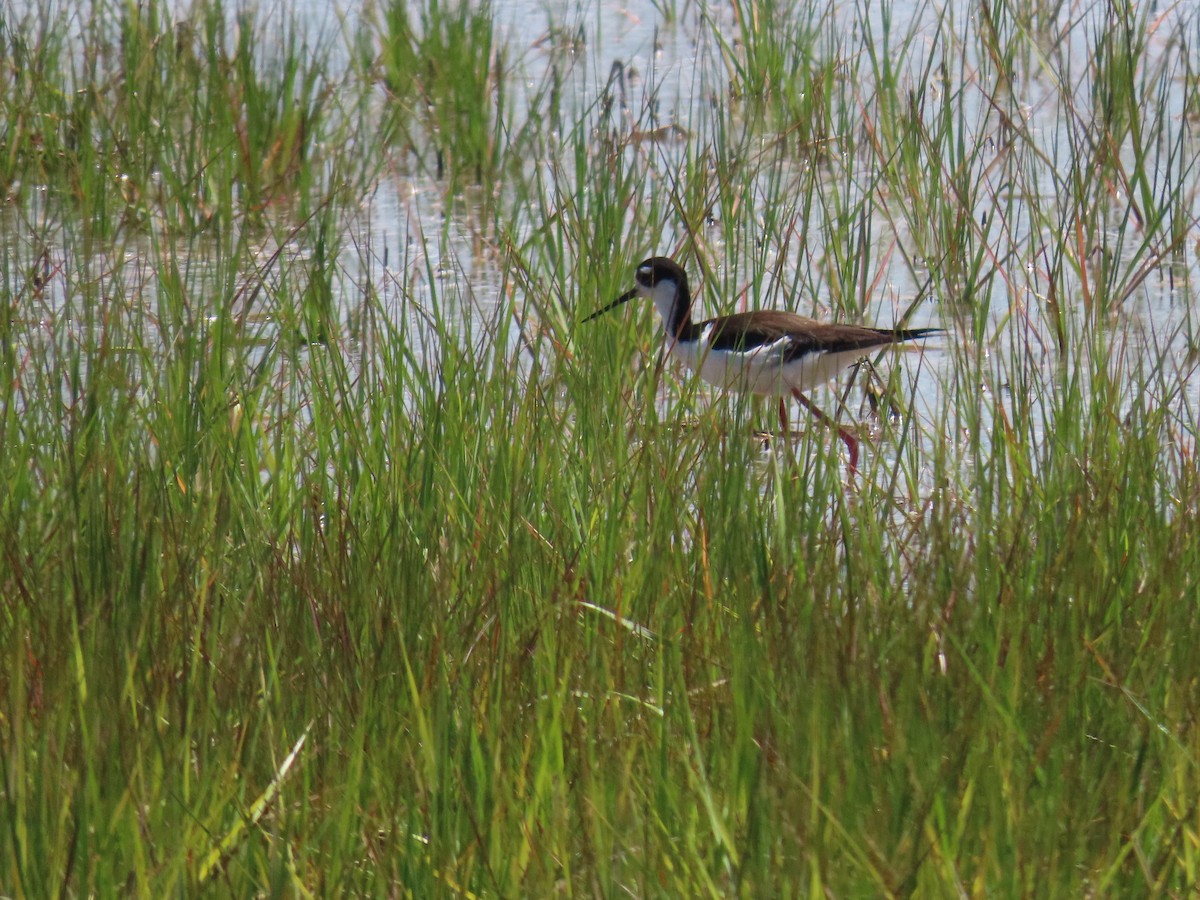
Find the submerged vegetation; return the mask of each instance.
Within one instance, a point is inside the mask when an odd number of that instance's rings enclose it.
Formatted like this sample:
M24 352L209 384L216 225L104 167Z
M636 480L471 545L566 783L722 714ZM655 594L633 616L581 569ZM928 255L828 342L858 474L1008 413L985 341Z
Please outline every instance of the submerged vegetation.
M377 2L322 30L279 8L93 0L79 8L4 1L0 32L0 887L3 895L336 894L421 896L1186 895L1200 882L1200 652L1200 498L1196 298L1199 18L1135 3L650 3L622 26L596 4L536 30L505 24L499 4ZM836 436L818 426L766 448L752 433L775 422L771 405L715 394L657 357L648 310L579 326L652 251L683 260L713 311L747 303L872 324L932 324L949 330L940 348L883 360L835 390L870 439L858 478L846 481Z

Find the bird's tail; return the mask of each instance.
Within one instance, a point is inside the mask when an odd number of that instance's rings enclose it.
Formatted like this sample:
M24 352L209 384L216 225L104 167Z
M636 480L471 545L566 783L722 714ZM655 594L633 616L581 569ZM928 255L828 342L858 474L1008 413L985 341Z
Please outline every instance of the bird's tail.
M880 332L891 336L895 342L901 342L920 339L944 334L946 329L936 328L918 328L914 329L898 329L891 331Z

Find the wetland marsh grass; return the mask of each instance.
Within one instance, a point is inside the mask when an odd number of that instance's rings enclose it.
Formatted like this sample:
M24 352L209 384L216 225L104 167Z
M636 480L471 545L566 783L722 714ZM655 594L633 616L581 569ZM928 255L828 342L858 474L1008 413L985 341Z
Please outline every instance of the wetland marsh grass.
M361 21L391 24L389 43L347 25L344 71L313 34L208 0L181 8L97 0L70 18L59 8L25 16L9 1L0 28L0 478L0 893L11 895L801 896L1180 896L1200 882L1200 652L1200 495L1196 459L1196 19L1145 14L1138 5L996 3L894 8L739 3L734 14L673 5L660 26L700 48L676 83L649 71L606 105L604 45L520 46L489 28L471 70L430 59L437 35L482 28L465 5L373 9ZM648 309L579 326L651 250L684 259L711 314L749 303L877 324L905 321L948 328L939 348L880 361L887 393L857 480L845 481L836 435L813 425L797 443L765 450L750 432L774 421L769 407L715 395L657 357ZM755 19L845 25L843 37L791 26L753 46L718 38ZM456 134L448 168L409 167L398 132L421 142ZM382 187L395 186L403 229L372 205ZM494 102L490 118L463 125L463 98ZM462 199L481 186L488 196L482 228ZM820 97L783 96L811 83Z

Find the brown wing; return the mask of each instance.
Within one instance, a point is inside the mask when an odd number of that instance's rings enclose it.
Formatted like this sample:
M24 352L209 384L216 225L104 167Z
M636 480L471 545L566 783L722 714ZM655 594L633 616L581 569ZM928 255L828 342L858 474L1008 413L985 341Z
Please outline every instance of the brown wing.
M698 331L711 325L710 346L715 350L747 351L783 340L789 341L783 361L799 358L813 352L829 352L836 353L857 350L865 351L899 341L905 341L939 333L941 329L886 330L848 324L826 324L794 313L765 310L737 314L704 322L695 327Z

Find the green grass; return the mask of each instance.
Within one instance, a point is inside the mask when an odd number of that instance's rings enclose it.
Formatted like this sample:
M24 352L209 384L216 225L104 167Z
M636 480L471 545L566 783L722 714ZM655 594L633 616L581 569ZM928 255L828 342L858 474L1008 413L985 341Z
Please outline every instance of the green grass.
M500 176L505 157L502 153L505 128L509 128L508 114L511 75L506 72L505 47L496 40L490 3L475 6L463 0L446 3L430 0L415 14L408 4L399 0L384 5L379 63L398 142L415 152L419 170L446 182L452 195L470 184L490 189ZM515 144L508 149L518 159L519 149Z
M310 33L277 10L94 1L69 22L4 6L0 36L0 668L0 894L512 896L1182 896L1200 883L1200 737L1193 702L1200 671L1200 528L1195 313L1197 22L1109 6L991 2L968 18L930 8L742 3L703 15L688 3L646 6L644 67L657 8L664 47L698 46L684 70L625 68L623 107L598 11L529 50L478 5L373 6L337 36ZM837 436L813 423L797 443L765 450L750 432L774 426L773 404L719 396L659 356L650 310L633 306L584 326L583 317L628 286L633 264L652 252L684 260L707 313L760 304L843 320L941 325L949 333L923 354L885 355L877 369L895 416L875 422L851 387L844 415L867 433L859 477L848 482Z

